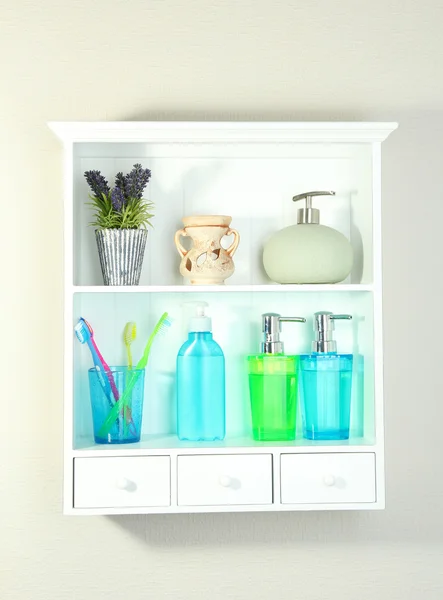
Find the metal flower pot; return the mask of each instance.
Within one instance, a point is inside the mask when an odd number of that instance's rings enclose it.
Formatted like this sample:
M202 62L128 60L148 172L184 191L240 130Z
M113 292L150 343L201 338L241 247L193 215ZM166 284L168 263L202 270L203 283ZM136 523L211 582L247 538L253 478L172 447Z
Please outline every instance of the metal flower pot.
M105 285L138 285L140 278L148 232L146 229L104 229L95 231L98 250L102 272Z

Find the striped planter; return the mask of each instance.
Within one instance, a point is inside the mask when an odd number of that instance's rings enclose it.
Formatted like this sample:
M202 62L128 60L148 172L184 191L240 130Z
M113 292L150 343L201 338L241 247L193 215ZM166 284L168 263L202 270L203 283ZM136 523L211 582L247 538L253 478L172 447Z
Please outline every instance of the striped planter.
M140 278L148 232L146 229L104 229L95 231L96 238L103 278L105 286L111 286L138 285Z

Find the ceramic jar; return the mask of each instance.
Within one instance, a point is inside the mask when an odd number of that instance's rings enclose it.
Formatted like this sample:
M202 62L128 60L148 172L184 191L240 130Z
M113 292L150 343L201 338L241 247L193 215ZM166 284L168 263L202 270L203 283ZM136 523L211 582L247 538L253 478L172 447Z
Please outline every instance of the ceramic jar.
M180 272L182 276L189 279L192 285L202 285L221 284L234 273L235 267L232 257L237 249L240 239L239 234L236 230L229 227L233 217L220 215L205 215L201 216L189 216L182 219L184 228L175 233L175 244L181 257ZM192 247L188 250L182 246L180 239L183 236L189 236L192 240ZM234 239L231 245L226 249L221 246L222 237L232 235Z

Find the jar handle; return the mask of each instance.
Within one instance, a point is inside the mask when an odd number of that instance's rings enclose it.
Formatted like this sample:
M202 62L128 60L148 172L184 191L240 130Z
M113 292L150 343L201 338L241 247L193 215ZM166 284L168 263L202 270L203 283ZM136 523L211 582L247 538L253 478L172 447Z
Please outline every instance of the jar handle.
M184 257L187 253L188 252L182 245L180 241L180 236L186 237L187 235L185 229L181 229L176 232L174 240L175 242L176 247L180 255L180 256Z
M228 229L228 230L225 235L227 236L232 235L234 235L234 239L232 243L226 250L226 251L229 255L231 258L233 256L239 244L240 238L240 236L237 230L233 229Z

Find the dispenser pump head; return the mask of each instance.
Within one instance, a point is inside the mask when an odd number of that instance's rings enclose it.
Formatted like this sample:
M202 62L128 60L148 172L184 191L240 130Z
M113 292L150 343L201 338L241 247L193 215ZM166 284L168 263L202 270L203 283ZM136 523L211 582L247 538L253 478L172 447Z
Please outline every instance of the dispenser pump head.
M305 199L306 203L305 208L298 209L297 216L297 224L319 224L320 220L320 213L319 209L312 207L312 197L315 196L331 195L335 195L335 191L313 191L311 192L303 193L293 197L294 202Z
M190 301L184 303L184 306L194 307L194 316L190 318L189 325L189 332L212 332L212 321L210 317L206 316L206 308L209 306L207 302L201 301Z
M261 352L267 354L282 354L284 351L283 341L280 341L281 323L284 322L298 322L302 323L306 322L306 318L296 317L283 317L277 313L264 313L262 316L262 330L264 335L264 339L261 345Z
M314 330L317 338L312 343L312 352L317 353L337 353L337 342L333 339L334 323L335 320L348 320L352 319L352 316L347 314L333 314L332 312L324 311L321 311L314 313Z

